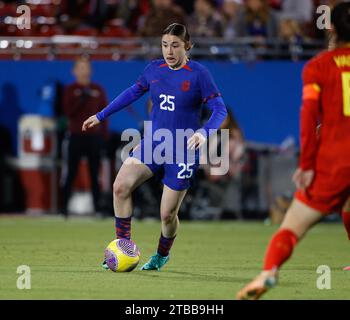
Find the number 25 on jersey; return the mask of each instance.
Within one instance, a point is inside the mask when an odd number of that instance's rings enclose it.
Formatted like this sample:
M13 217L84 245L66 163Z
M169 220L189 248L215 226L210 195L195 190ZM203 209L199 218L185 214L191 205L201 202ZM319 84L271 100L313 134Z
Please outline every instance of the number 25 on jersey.
M173 100L175 99L175 96L168 95L162 94L158 97L163 100L162 101L160 104L160 108L161 110L174 111L175 109L175 104Z

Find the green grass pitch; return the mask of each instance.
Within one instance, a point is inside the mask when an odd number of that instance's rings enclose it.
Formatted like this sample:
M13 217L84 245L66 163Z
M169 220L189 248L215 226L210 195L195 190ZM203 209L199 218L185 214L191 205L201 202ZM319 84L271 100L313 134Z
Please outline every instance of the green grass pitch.
M0 299L176 299L212 299L219 300L234 299L238 289L259 272L265 249L271 235L277 228L254 222L182 222L171 255L171 259L161 272L135 270L130 273L115 273L103 270L100 266L105 246L114 238L114 219L99 220L75 218L65 221L57 217L36 218L14 217L0 217ZM293 257L282 269L279 286L265 295L263 299L349 299L350 273L341 269L350 263L350 245L342 225L337 223L322 223L315 227L300 244L295 251ZM133 239L141 249L141 260L138 268L155 252L160 230L160 223L156 221L144 222L133 221L132 229ZM31 269L31 290L20 290L16 288L17 279L20 275L16 273L18 265L28 265ZM316 286L317 278L321 275L316 272L318 265L328 265L331 270L331 290L319 290Z

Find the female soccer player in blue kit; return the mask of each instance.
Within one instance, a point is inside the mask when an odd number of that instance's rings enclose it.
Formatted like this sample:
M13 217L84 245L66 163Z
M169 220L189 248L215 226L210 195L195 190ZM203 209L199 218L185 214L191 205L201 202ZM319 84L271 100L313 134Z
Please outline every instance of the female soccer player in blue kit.
M120 94L105 108L100 112L90 117L83 123L82 130L85 131L97 125L111 114L120 110L132 103L148 91L150 91L153 106L150 116L152 123L152 133L159 129L168 129L175 137L176 129L191 129L195 132L187 141L187 150L174 150L174 157L191 149L198 150L203 145L212 129L217 130L227 115L226 108L219 92L209 72L203 65L189 59L186 54L191 48L190 37L185 26L175 23L168 26L163 32L161 40L163 59L152 61L146 68L135 84ZM198 167L198 162L166 162L160 165L156 163L146 163L140 153L134 152L137 148L142 154L149 144L145 143L145 137L124 162L118 173L113 186L116 235L118 239L122 238L130 240L130 234L132 210L132 193L135 189L162 169L163 181L164 186L160 205L161 231L157 252L147 263L142 266L141 270L160 270L169 259L169 252L176 236L179 224L178 211ZM200 126L201 107L205 102L212 111L212 115L204 127ZM152 141L151 150L155 150L159 142ZM105 261L102 265L107 269ZM197 129L203 129L201 134Z

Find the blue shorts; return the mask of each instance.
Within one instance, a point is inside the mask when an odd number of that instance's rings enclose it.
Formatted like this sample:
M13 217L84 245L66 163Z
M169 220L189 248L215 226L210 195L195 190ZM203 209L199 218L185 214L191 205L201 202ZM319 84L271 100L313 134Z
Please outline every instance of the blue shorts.
M180 159L176 159L176 155L174 155L170 158L168 158L162 163L156 162L152 155L158 144L153 143L145 149L145 142L143 138L139 145L134 148L130 153L130 157L136 158L149 167L156 177L161 178L162 183L174 190L179 191L188 189L194 182L195 175L199 165L199 154L197 151L194 158L188 160L185 156ZM150 155L147 157L144 155L146 154Z

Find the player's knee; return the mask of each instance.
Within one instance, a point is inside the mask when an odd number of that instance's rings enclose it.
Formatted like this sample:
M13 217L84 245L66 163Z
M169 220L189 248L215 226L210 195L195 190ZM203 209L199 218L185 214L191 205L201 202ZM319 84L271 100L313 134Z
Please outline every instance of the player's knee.
M167 224L171 224L176 218L177 214L176 210L163 210L161 213L161 219L163 223Z
M118 199L125 199L129 197L131 193L131 188L126 183L120 182L115 182L113 185L113 192L114 196Z

